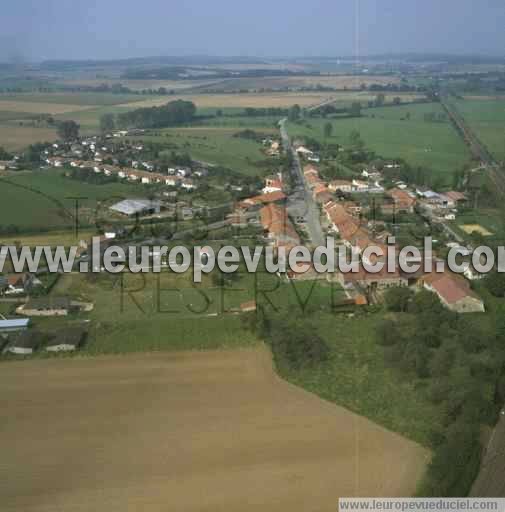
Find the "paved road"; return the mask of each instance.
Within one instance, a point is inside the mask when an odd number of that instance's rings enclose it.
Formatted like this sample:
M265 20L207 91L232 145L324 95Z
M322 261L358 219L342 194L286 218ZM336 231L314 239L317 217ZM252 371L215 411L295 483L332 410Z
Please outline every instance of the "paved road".
M310 189L304 178L303 172L299 157L293 149L290 140L286 127L286 118L279 122L281 135L284 148L291 153L293 160L292 172L295 179L296 185L292 194L297 199L302 199L306 207L307 229L313 245L318 246L325 244L325 238L321 224L320 217L320 211L318 206L313 197Z
M338 100L337 99L336 97L331 97L327 99L326 99L318 104L307 107L305 110L309 111L313 111L318 109L326 105L329 105L334 103Z

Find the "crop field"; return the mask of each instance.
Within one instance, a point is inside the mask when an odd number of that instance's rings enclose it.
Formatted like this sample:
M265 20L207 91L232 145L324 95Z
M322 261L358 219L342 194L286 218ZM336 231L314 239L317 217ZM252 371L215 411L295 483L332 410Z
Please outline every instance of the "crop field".
M311 510L334 511L339 496L413 496L430 454L418 445L380 427L366 419L320 399L279 379L274 373L269 352L260 346L255 349L193 353L150 354L133 357L108 357L37 361L4 364L1 374L1 405L9 420L2 423L0 479L3 512L47 512L57 510L69 512L142 510L146 512L163 510L206 511L238 510L247 511Z
M289 124L289 135L309 136L317 139L323 143L332 142L348 145L350 133L354 130L359 131L366 146L385 158L403 158L412 165L430 168L449 179L452 171L465 164L470 156L466 147L448 121L444 122L426 122L423 114L442 112L437 104L419 104L365 110L362 118L332 120L333 134L329 140L324 137L324 125L329 121L324 119L308 119L305 124ZM405 118L410 113L410 119Z
M4 111L37 114L50 114L54 115L61 114L68 112L90 109L90 106L86 105L70 104L54 102L47 103L34 101L18 100L5 100L0 97L0 110Z
M505 160L505 98L497 99L495 98L483 99L477 100L461 100L456 102L457 108L480 139L498 160Z
M38 103L46 105L54 104L73 105L85 107L88 106L112 105L133 102L141 100L145 98L144 96L132 94L119 94L105 93L83 92L37 93L32 92L28 93L8 94L0 94L0 107L4 102L23 103Z
M147 99L136 104L135 107L143 107L158 106L170 101L177 99L181 99L194 102L197 107L238 107L245 108L249 107L258 108L280 107L288 108L295 104L302 106L310 106L320 103L326 99L332 97L331 93L315 92L306 93L306 92L295 93L291 92L283 93L274 93L270 92L268 93L220 94L183 94L166 97Z
M372 76L374 77L336 75L332 76L324 75L319 76L302 76L268 77L240 78L227 79L223 80L219 83L209 87L213 90L227 92L225 91L270 89L303 88L315 88L318 86L335 88L336 89L350 89L359 90L362 84L368 86L372 84L379 84L384 85L392 83L399 83L398 77L386 76Z
M115 183L103 185L93 185L63 177L61 171L50 170L33 173L14 173L6 177L0 177L0 217L4 226L12 225L25 229L53 228L60 229L74 225L73 215L75 202L71 197L81 197L81 213L84 220L94 218L98 201L108 200L115 197L123 197L142 196L142 187L131 184Z
M104 78L105 79L97 78L76 78L74 79L56 80L55 83L59 85L70 86L87 86L96 87L105 84L110 86L117 85L121 85L133 91L141 91L147 89L151 89L155 90L163 87L170 91L171 90L175 91L197 87L210 86L221 82L221 79L179 80L138 79Z
M9 151L19 151L31 144L39 142L50 142L57 139L56 129L51 128L32 126L23 124L21 125L12 121L0 122L0 146Z

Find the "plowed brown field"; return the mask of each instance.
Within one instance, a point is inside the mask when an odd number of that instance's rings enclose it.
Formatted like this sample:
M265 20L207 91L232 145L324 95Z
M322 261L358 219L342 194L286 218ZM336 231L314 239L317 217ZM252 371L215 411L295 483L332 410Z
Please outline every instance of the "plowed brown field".
M335 511L338 496L369 495L397 496L413 494L429 455L423 448L364 419L285 382L274 373L269 352L262 348L248 350L65 359L6 363L0 368L0 492L2 512L97 512L288 511L292 512Z

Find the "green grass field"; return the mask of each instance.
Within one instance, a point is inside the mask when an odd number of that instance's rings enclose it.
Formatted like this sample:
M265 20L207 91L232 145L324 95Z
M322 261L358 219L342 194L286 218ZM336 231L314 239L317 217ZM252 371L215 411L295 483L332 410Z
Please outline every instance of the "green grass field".
M475 100L461 100L456 102L456 106L461 113L480 139L498 160L505 160L505 99L498 100L492 99Z
M71 197L80 197L88 199L81 199L82 212L86 211L91 217L95 211L97 203L115 196L125 197L142 196L142 188L133 184L116 183L101 185L92 185L62 176L62 171L56 170L12 173L7 177L0 178L0 216L3 226L14 225L25 230L33 229L35 232L41 228L47 229L52 228L56 229L73 226L72 214L75 202Z
M503 212L498 209L480 209L459 214L456 221L451 222L451 225L463 236L468 240L470 237L469 233L464 231L460 226L469 225L477 225L481 226L492 234L487 236L486 235L486 240L503 240L505 236L505 220L503 217Z
M281 374L288 380L330 401L334 402L360 414L392 430L400 433L425 445L429 445L429 436L431 431L442 425L443 413L429 402L425 383L420 379L414 377L406 379L404 374L385 364L382 348L377 345L374 338L374 332L383 315L367 313L353 318L323 314L317 316L318 331L331 347L331 356L329 361L318 368L295 371L282 369Z
M240 126L235 128L229 127L208 127L176 128L166 129L155 131L156 135L150 135L142 137L135 137L135 140L143 140L170 145L179 152L187 152L193 159L223 166L248 175L256 175L261 174L265 167L260 164L269 158L262 151L261 143L232 136L246 127ZM261 132L266 133L276 134L275 128L262 127ZM275 159L270 158L271 168L275 168Z
M202 284L194 284L189 273L178 275L165 271L158 274L125 274L121 285L121 276L100 276L96 282L91 282L82 274L63 275L51 293L55 295L70 295L95 302L93 313L79 315L80 319L90 319L92 328L86 352L90 354L161 350L207 349L238 346L257 342L255 336L244 330L240 317L236 312L241 303L256 299L264 307L287 311L300 315L309 307L330 307L332 302L343 296L337 284L332 287L324 282L304 282L293 284L278 280L276 276L263 273L253 274L241 273L229 288L216 287L209 276L204 276ZM42 328L49 329L56 325L60 319L43 319L37 321Z
M467 149L448 121L441 123L426 122L423 117L427 113L440 113L442 108L435 104L419 104L363 110L363 118L332 120L333 136L326 142L339 143L345 146L349 144L349 135L354 130L358 130L366 146L384 158L402 158L412 165L430 168L439 173L449 176L451 172L464 164L470 158ZM296 136L309 136L326 143L323 129L328 120L322 119L307 119L308 126L289 123L289 134ZM410 121L404 118L410 112Z

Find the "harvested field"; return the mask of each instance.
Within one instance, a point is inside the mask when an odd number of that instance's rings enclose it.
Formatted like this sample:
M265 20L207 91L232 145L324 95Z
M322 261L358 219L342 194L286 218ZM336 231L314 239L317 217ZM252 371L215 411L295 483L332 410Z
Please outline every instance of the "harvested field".
M115 79L86 79L68 79L56 82L62 85L69 86L90 86L95 87L104 84L111 86L120 84L134 91L140 91L144 89L158 89L163 86L169 90L174 90L189 89L194 87L209 86L219 83L222 79L179 80L137 79L123 79L119 78Z
M0 124L0 146L9 151L17 151L23 149L29 145L39 142L50 142L57 139L56 129L51 128L27 126L20 126L19 124L11 123L7 123L3 124Z
M334 511L338 496L368 495L385 496L413 495L429 454L425 449L360 417L280 380L273 371L269 352L263 348L249 350L139 355L116 357L58 359L4 364L1 374L1 407L9 416L1 425L0 491L3 511L39 512L61 510L67 512L140 510L144 512L166 510L197 511Z
M461 225L460 227L465 233L470 234L474 232L476 232L482 235L483 236L490 236L494 234L482 226L478 224L464 224L466 225Z
M287 108L295 104L302 106L309 106L318 104L329 98L333 97L331 93L249 93L247 94L210 94L180 95L151 99L135 103L133 108L157 106L165 104L169 101L180 99L194 102L196 106L200 108L213 107L238 107L245 108L250 107L257 108L282 107ZM132 107L132 103L120 105L125 106Z
M50 102L21 101L5 100L0 99L0 110L3 111L28 113L39 114L52 114L54 115L89 109L94 107L94 105L86 105L66 104Z
M318 86L329 87L342 90L344 89L360 91L362 84L368 85L375 84L384 85L394 83L399 83L399 78L390 76L378 76L368 77L364 76L324 75L315 76L305 75L299 76L261 77L247 77L227 79L216 85L211 87L214 90L222 91L253 90L269 89L272 90L290 88L290 89L305 88L314 88Z

